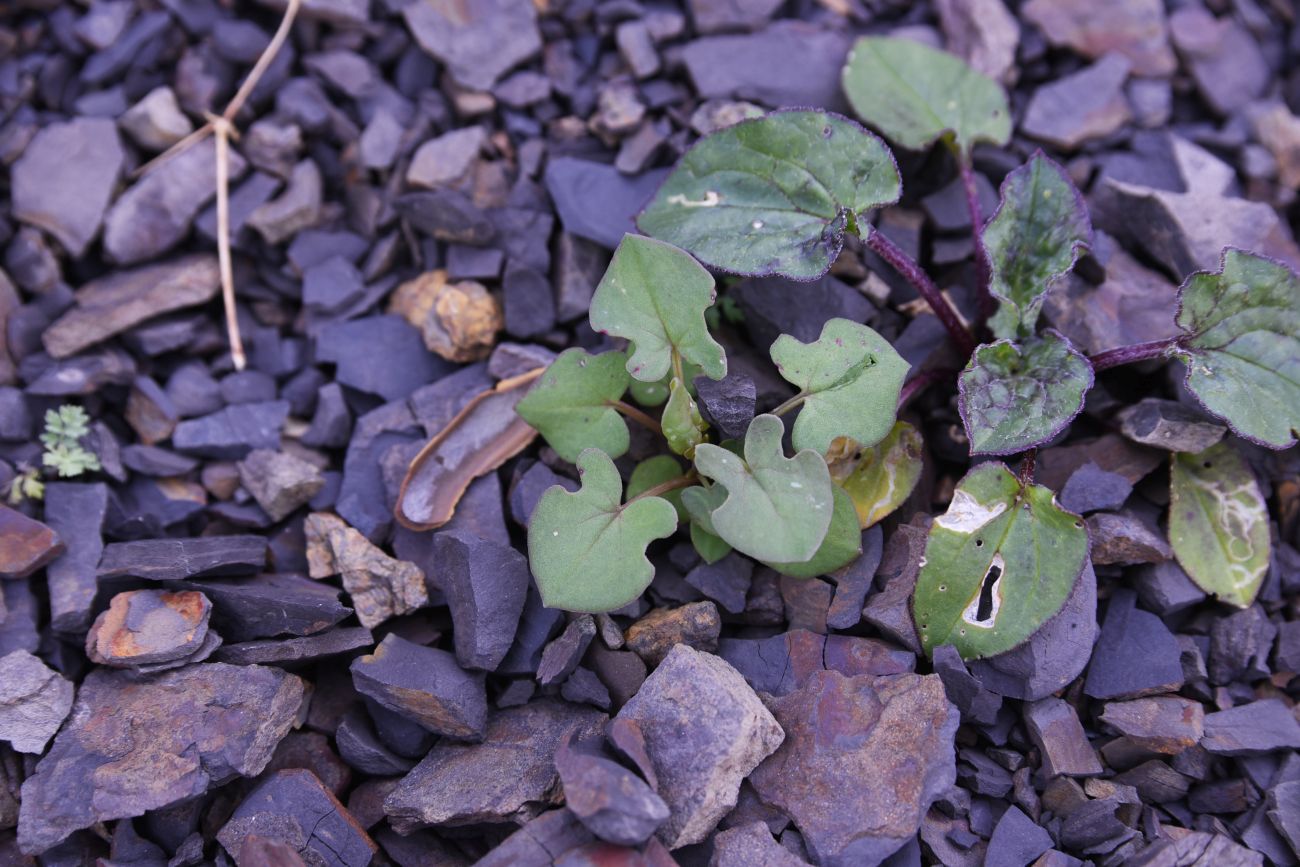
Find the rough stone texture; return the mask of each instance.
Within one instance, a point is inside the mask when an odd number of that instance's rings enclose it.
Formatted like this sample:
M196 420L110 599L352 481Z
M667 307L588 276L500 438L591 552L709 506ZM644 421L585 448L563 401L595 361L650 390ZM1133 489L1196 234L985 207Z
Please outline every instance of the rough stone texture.
M1175 755L1197 744L1204 734L1204 708L1199 702L1178 696L1158 696L1123 702L1109 702L1101 715L1101 721L1113 727L1139 746L1157 753Z
M785 739L781 727L736 670L723 660L681 644L675 646L634 697L623 708L616 718L638 723L659 782L659 793L671 810L671 816L658 833L658 838L671 849L702 841L736 802L741 781Z
M948 50L965 59L974 69L994 79L1010 83L1016 76L1015 57L1020 35L1020 25L1001 0L939 0L936 4L941 26L946 37Z
M558 157L548 161L544 176L545 187L554 201L556 210L566 232L594 242L610 250L615 249L625 233L637 231L633 219L654 194L666 176L666 170L652 170L633 177L626 177L613 166L571 157Z
M305 694L302 680L274 667L202 664L163 674L138 683L128 673L96 669L82 682L70 721L23 787L18 830L20 847L29 854L43 852L73 832L103 821L136 816L191 799L235 777L257 775L268 764L276 745L294 723Z
M1263 94L1272 78L1272 72L1255 38L1246 27L1229 16L1217 18L1203 7L1187 6L1179 9L1170 16L1169 26L1173 42L1189 67L1198 91L1205 102L1219 115L1230 115L1246 103Z
M45 520L66 544L66 552L49 564L46 573L50 596L51 625L58 632L80 634L90 623L97 588L96 571L103 549L102 531L108 504L108 487L102 483L47 482L45 489Z
M47 564L64 552L65 546L52 528L0 503L0 579L21 579Z
M1123 434L1136 442L1176 452L1200 452L1220 441L1226 433L1226 427L1194 409L1178 402L1153 398L1147 398L1119 412L1117 416Z
M722 97L752 101L773 107L814 105L835 111L843 111L847 108L840 84L840 76L850 48L848 35L826 31L801 21L779 21L754 34L712 36L694 40L686 45L682 56L697 93L704 98Z
M1157 840L1127 861L1126 867L1263 867L1265 861L1263 855L1240 846L1227 836L1166 826L1170 832L1169 837Z
M1172 551L1164 534L1138 515L1127 512L1099 512L1087 517L1089 532L1091 561L1098 565L1129 565L1164 561L1172 558Z
M1086 57L1097 58L1111 51L1119 52L1131 61L1135 76L1166 76L1175 70L1176 60L1169 45L1164 6L1159 0L1032 0L1021 9L1024 17L1037 26L1053 45L1067 46Z
M413 643L390 633L371 654L364 655L353 661L351 668L356 689L382 706L418 724L428 730L452 738L477 741L484 739L487 723L487 705L484 676L471 674L460 669L451 653Z
M203 417L180 421L173 434L172 444L178 451L218 459L239 459L255 448L279 448L281 432L288 415L290 405L283 400L232 405Z
M931 803L957 781L953 741L960 719L957 709L948 702L938 676L846 677L830 671L814 673L799 690L769 702L773 713L786 732L784 744L751 775L750 781L762 802L777 807L793 819L816 863L841 865L880 863L916 834Z
M504 324L504 317L501 302L480 283L472 280L448 283L446 271L436 270L420 275L400 285L394 293L388 311L401 316L420 331L426 348L449 361L468 362L481 360L489 355Z
M645 843L669 815L669 809L662 799L640 778L620 765L599 755L592 754L566 743L555 754L556 768L563 786L566 805L593 834L602 840L624 846L636 846Z
M300 231L315 225L320 220L322 205L322 177L318 166L313 160L303 160L293 167L287 188L276 198L259 205L246 219L246 225L256 230L269 244L279 244L292 238Z
M536 671L537 679L542 686L548 686L559 683L571 675L589 648L596 633L596 626L592 616L583 614L574 618L557 638L549 642L542 651Z
M450 5L421 0L407 5L403 11L409 29L421 48L443 63L460 84L475 90L488 90L503 73L534 56L542 47L535 8L531 0L475 0L474 4Z
M252 579L203 579L180 584L181 589L198 589L212 600L214 607L212 622L222 636L231 641L242 642L286 634L302 636L322 632L351 614L352 610L339 602L337 589L293 574L265 574Z
M557 803L561 794L554 762L555 751L570 735L580 739L598 736L608 716L596 710L542 698L521 706L498 711L491 716L483 743L470 745L439 742L385 800L384 810L396 832L404 834L429 825L459 826L482 822L523 821L536 816L544 807Z
M1178 642L1158 617L1136 607L1136 593L1124 587L1116 591L1109 603L1097 647L1092 656L1084 686L1085 694L1098 699L1133 698L1177 690L1184 682Z
M1111 54L1091 66L1038 88L1031 99L1020 126L1026 135L1067 150L1072 150L1087 141L1109 135L1131 119L1131 111L1123 90L1131 64L1121 55Z
M652 666L659 664L676 644L685 644L695 649L712 652L716 650L721 628L721 621L716 605L710 601L693 603L672 609L654 609L631 625L625 632L626 645Z
M440 565L438 577L440 585L447 597L453 623L453 638L457 659L463 667L493 671L499 666L512 645L524 606L531 577L526 557L512 548L462 531L445 531L438 534L434 543L435 556Z
M119 126L141 147L154 151L164 151L193 131L193 125L189 119L180 109L173 90L166 86L158 86L139 100L118 119Z
M1047 830L1038 825L1016 806L1010 806L1002 816L992 834L985 862L985 867L1024 867L1053 846L1053 840Z
M1213 754L1233 756L1245 756L1258 755L1275 751L1300 749L1300 724L1285 703L1278 699L1265 699L1205 715L1204 734L1200 745Z
M478 158L479 152L487 139L486 130L480 126L471 126L451 131L423 143L413 155L406 177L408 184L420 187L431 188L455 184L466 176Z
M806 867L808 862L786 849L774 839L768 826L762 820L735 826L717 834L713 840L714 854L709 863L710 867Z
M351 814L311 771L303 769L280 770L264 779L240 804L216 836L221 845L244 867L242 853L249 839L258 837L287 844L308 867L367 867L379 848Z
M1132 484L1120 474L1103 470L1094 463L1088 462L1080 467L1072 474L1059 494L1059 504L1067 510L1081 514L1102 509L1116 509L1121 508L1132 491Z
M372 629L392 617L416 610L429 604L424 572L416 564L389 557L357 530L338 521L339 526L329 529L327 540L333 567L327 574L341 574L344 588L348 592L361 624ZM314 570L313 577L323 577Z
M265 568L268 544L266 537L251 535L237 535L178 539L156 539L106 544L96 572L100 579L132 576L158 581L181 580L200 577L251 574Z
M192 591L170 592L159 590L143 589L120 593L114 596L108 608L97 617L86 638L86 656L98 664L121 668L174 661L189 656L202 646L208 633L211 603L202 593Z
M314 661L374 646L375 641L372 632L364 627L347 627L334 629L315 635L277 640L257 640L224 645L215 651L214 660L242 665L259 664L289 664Z
M125 162L125 153L113 121L107 119L84 117L45 126L35 135L11 170L13 216L19 220L40 227L54 236L73 257L81 257L98 232Z
M1048 777L1061 776L1093 776L1101 774L1103 769L1097 755L1089 743L1075 708L1063 699L1048 697L1026 705L1024 711L1026 729L1042 756L1042 771Z
M319 468L303 459L288 453L266 449L254 449L238 464L241 483L274 522L282 521L298 508L312 499L325 486L325 479Z
M48 667L38 658L23 650L16 650L0 658L0 741L7 741L19 752L40 754L58 730L72 707L74 688L73 684Z

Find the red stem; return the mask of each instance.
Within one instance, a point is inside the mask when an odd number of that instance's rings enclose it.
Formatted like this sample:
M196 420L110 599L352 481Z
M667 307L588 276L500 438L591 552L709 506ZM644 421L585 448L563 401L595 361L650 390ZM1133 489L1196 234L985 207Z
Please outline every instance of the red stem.
M935 285L917 263L879 231L870 228L866 238L866 246L897 271L925 300L947 330L963 359L971 355L975 347L973 335L962 323L960 317Z
M1166 339L1131 345L1104 351L1090 357L1089 360L1095 371L1100 371L1121 365L1128 364L1161 357L1167 354L1168 350L1178 345L1180 337L1171 337Z
M974 172L968 160L959 155L958 163L971 220L977 273L977 305L978 317L977 328L981 327L994 312L995 304L990 291L991 275L991 263L982 241L983 220Z

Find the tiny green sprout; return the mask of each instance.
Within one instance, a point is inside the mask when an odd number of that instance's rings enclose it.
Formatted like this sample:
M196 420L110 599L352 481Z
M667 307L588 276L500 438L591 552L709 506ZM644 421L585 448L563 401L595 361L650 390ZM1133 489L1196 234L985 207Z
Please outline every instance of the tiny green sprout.
M8 502L12 505L17 506L25 500L41 500L44 495L44 485L37 468L24 465L20 465L18 474L12 479L7 495Z
M89 417L81 407L76 405L64 405L55 410L48 410L45 415L45 429L39 439L45 447L42 460L44 466L55 470L60 478L70 478L101 469L98 456L81 446L80 440L89 433Z

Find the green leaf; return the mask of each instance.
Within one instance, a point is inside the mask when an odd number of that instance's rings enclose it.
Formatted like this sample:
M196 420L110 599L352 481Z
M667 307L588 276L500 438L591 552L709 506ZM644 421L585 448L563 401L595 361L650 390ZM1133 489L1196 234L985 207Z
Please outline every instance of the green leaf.
M696 403L685 386L674 379L670 386L670 395L661 419L661 428L670 450L689 459L693 457L696 446L705 441L704 433L708 427L701 416Z
M824 111L788 110L730 126L700 140L681 160L636 222L643 232L685 249L707 265L744 275L779 275L808 281L825 274L840 252L844 231L860 221L866 212L897 200L901 188L897 168L885 144L849 119Z
M598 332L626 338L634 345L626 367L635 380L658 382L672 370L672 355L675 350L682 359L698 365L707 376L718 381L726 376L727 367L724 349L709 335L704 313L714 303L715 291L713 278L695 259L671 245L654 239L628 234L623 237L594 295L590 309L590 325Z
M732 551L732 547L715 534L712 522L712 512L724 502L727 496L726 490L720 483L709 486L694 486L682 490L682 502L691 519L690 532L692 543L704 561L712 565Z
M846 436L865 446L874 445L887 435L894 424L900 391L910 365L876 332L867 326L837 317L826 322L817 341L805 344L788 335L781 335L771 346L771 356L782 376L800 389L805 398L793 427L792 440L795 450L810 449L825 454L836 437Z
M655 487L682 477L683 471L680 463L674 457L667 455L658 455L641 462L633 469L627 484L626 497L630 500ZM689 515L681 501L682 489L675 489L659 496L670 502L676 510L680 521L689 520Z
M1282 264L1254 254L1230 248L1225 250L1221 271L1192 274L1180 289L1178 323L1187 334L1179 340L1177 353L1187 364L1186 384L1206 409L1226 422L1234 432L1248 440L1277 450L1294 445L1300 426L1300 277Z
M554 450L565 460L575 462L582 451L588 447L598 448L614 459L627 452L630 440L626 423L612 404L621 399L629 384L625 352L613 351L592 356L580 348L572 348L561 353L516 407L519 416L540 432Z
M861 554L861 531L854 503L851 497L839 487L832 487L834 500L832 519L824 540L812 558L803 562L781 563L769 562L765 564L782 574L796 578L811 578L827 574L847 564Z
M1061 609L1085 565L1089 548L1088 533L1079 517L1059 508L1050 489L1035 485L1024 486L1000 461L977 466L959 483L947 513L935 519L930 532L913 601L913 612L925 652L950 643L967 659L991 656L1017 647Z
M1094 384L1094 371L1087 358L1077 351L1066 337L1049 329L1041 337L1030 337L1018 342L1004 340L978 346L959 378L959 410L969 439L972 454L1007 455L1041 445L1051 440L1067 427L1083 408L1085 394Z
M833 480L853 499L861 530L877 523L896 509L910 496L920 477L923 467L923 444L919 432L909 423L899 420L888 435L874 446L855 451L843 459L831 462L830 469Z
M636 402L644 407L656 407L661 405L667 400L669 392L668 384L672 378L671 374L658 381L649 383L634 379L630 381L629 393Z
M1267 505L1249 465L1231 445L1221 442L1198 454L1176 453L1172 455L1169 533L1172 549L1180 565L1201 589L1243 609L1252 604L1268 571L1271 545Z
M637 599L653 579L654 569L645 552L650 541L670 537L677 527L677 514L667 499L648 497L620 505L621 480L612 460L598 449L584 449L577 461L582 487L572 494L557 484L544 492L529 521L528 540L530 566L545 606L571 611L597 613L618 609Z
M726 487L727 499L710 514L715 534L741 552L763 561L789 562L806 561L816 553L830 526L834 500L829 474L823 457L810 450L801 451L792 458L785 458L782 448L783 424L778 417L766 414L755 417L746 434L743 459L722 447L705 443L696 448L695 462L698 473Z
M854 45L842 74L843 87L857 115L897 145L913 150L921 150L949 132L962 152L968 154L975 143L983 140L1001 146L1010 140L1011 120L1005 92L998 83L979 73L956 56L905 38L863 37Z
M1009 174L1002 185L1000 207L982 232L982 242L988 254L991 267L990 292L1002 302L989 324L996 336L1002 338L1033 335L1045 294L1052 288L1053 282L1070 271L1081 252L1092 245L1092 230L1087 208L1064 168L1046 157L1039 151L1024 165Z

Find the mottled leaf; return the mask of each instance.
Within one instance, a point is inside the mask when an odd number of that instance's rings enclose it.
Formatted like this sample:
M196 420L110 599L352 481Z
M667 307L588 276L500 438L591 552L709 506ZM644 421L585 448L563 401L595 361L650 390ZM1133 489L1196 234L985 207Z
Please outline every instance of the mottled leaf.
M782 563L770 562L765 564L782 574L796 578L811 578L827 574L847 564L861 554L861 531L853 500L842 488L832 486L834 502L831 522L825 538L812 558L803 562Z
M1008 338L1033 334L1045 294L1052 288L1053 282L1070 271L1079 255L1092 244L1092 230L1087 208L1064 168L1046 157L1039 151L1027 163L1011 172L1002 184L1000 206L982 232L982 243L987 251L991 267L990 292L1002 302L989 323L996 337Z
M1172 454L1169 531L1171 545L1178 562L1197 585L1226 602L1244 608L1252 604L1268 571L1271 545L1268 510L1262 492L1248 464L1230 444L1222 442L1198 454L1176 453Z
M739 551L760 560L782 562L806 561L816 553L829 528L834 503L829 473L821 455L806 449L791 458L784 457L781 440L785 429L779 417L764 414L754 418L745 437L743 459L722 447L706 443L696 447L695 462L698 473L723 485L728 495L724 503L712 511L711 519L715 533Z
M598 448L615 459L625 453L629 446L629 433L625 421L612 405L624 395L629 383L625 352L612 351L593 356L579 348L571 348L560 354L517 408L519 415L541 433L551 447L565 460L574 462L585 448Z
M669 455L657 455L639 463L632 471L627 484L626 497L630 500L655 487L682 477L683 469L677 459ZM679 520L684 521L689 520L689 515L681 501L682 488L678 488L660 495L665 499L672 503L678 514Z
M1093 386L1094 372L1090 363L1062 334L1049 330L1039 337L1029 337L1019 341L1004 340L978 346L959 378L959 409L970 443L971 454L1004 455L1022 451L1047 443L1064 430L1082 409L1086 392Z
M788 335L782 335L771 345L771 356L782 376L801 390L804 400L792 432L792 442L796 451L807 448L825 454L836 437L848 437L865 446L874 445L887 435L894 424L900 391L909 366L883 337L869 327L845 319L835 318L826 322L817 341L805 344Z
M703 138L682 158L637 221L641 231L685 249L707 265L740 274L753 275L777 274L808 281L825 273L841 251L844 230L853 226L867 211L896 201L900 192L899 175L891 154L882 142L849 119L824 111L788 110L731 126Z
M1001 462L989 462L972 469L958 485L947 512L933 521L913 601L914 617L926 652L952 643L966 660L991 656L1019 646L1063 606L1086 563L1089 547L1087 532L1081 519L1056 505L1052 491L1039 485L1024 486Z
M695 486L684 489L682 493L682 502L691 519L690 532L692 542L696 550L705 562L711 564L717 562L731 552L732 547L714 533L712 522L712 512L726 500L727 494L725 488L717 483L710 486Z
M966 153L980 140L1003 146L1010 140L1011 120L1005 93L998 83L978 72L954 55L905 38L863 37L854 45L842 74L843 87L857 115L891 141L910 150L922 150L946 133L952 133L959 148Z
M923 445L920 433L909 423L899 420L886 437L872 447L854 450L844 457L829 464L832 478L853 499L861 530L870 527L897 509L911 494L920 477L923 467Z
M587 449L578 458L577 463L582 488L572 494L557 484L544 493L533 512L528 531L529 564L546 607L582 612L605 612L620 608L637 599L653 579L654 569L645 552L650 541L668 537L677 529L677 513L667 500L651 496L621 504L622 482L612 460L599 449Z
M704 421L694 400L685 385L675 380L670 384L670 395L661 418L661 427L669 448L676 453L692 459L696 446L705 441L704 432L708 426Z
M721 346L710 336L704 314L716 298L713 277L692 257L668 243L641 236L625 234L591 301L590 325L598 332L628 339L633 345L626 367L633 378L645 382L658 382L672 370L672 352L695 364L709 377L718 381L726 376L726 358Z
M1239 436L1273 449L1285 448L1295 443L1300 426L1300 278L1283 264L1254 254L1230 248L1225 250L1221 271L1195 273L1181 286L1178 323L1184 330L1177 353L1187 364L1186 385L1208 410L1225 421Z

